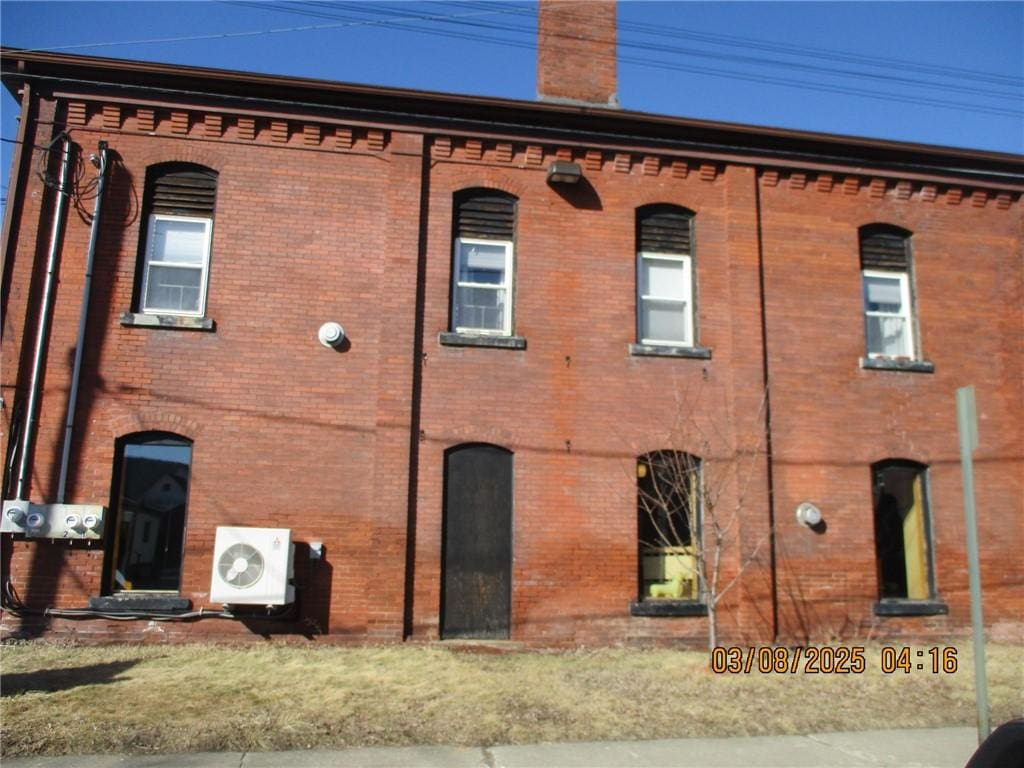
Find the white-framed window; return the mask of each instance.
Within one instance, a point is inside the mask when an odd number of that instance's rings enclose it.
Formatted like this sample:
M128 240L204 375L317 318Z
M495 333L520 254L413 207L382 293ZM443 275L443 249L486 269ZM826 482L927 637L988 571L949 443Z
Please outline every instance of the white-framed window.
M637 244L637 339L640 344L682 347L693 347L696 342L694 312L693 213L682 207L670 204L653 204L638 208L636 218Z
M455 192L453 199L453 258L452 262L450 330L458 334L477 336L512 337L514 332L514 281L517 198L503 191L486 188L469 188Z
M452 294L453 298L452 312L454 329L458 332L500 335L511 335L511 307L513 243L508 241L468 238L456 238L455 245Z
M193 316L203 316L205 309L212 225L212 219L206 218L151 214L147 231L141 291L141 311L148 314L167 314Z
M913 321L908 273L866 269L862 270L867 357L878 358L914 358Z
M909 231L887 224L871 224L860 228L860 253L866 354L869 359L888 360L918 360L918 351Z
M690 256L661 253L649 253L641 251L638 256L638 308L639 340L641 344L687 346L693 346L692 297L692 262Z

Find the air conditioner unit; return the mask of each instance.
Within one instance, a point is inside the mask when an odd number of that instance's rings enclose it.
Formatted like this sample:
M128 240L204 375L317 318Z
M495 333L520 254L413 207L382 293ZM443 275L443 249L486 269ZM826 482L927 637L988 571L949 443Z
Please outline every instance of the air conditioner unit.
M212 602L235 605L282 605L294 602L294 588L289 581L293 575L294 548L291 541L291 529L243 527L218 527L216 531L210 598Z

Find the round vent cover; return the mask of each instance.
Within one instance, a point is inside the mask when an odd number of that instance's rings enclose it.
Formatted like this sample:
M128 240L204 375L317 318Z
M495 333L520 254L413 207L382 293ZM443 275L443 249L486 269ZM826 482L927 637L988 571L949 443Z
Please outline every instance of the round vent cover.
M264 561L262 556L256 548L246 543L236 543L226 549L222 552L217 565L219 573L224 582L237 589L244 589L250 587L260 579L264 570Z

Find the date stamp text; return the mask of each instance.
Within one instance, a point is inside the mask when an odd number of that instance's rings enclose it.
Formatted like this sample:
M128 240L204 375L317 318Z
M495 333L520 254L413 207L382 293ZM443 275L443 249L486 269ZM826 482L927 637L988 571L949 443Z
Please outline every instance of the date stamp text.
M809 646L713 647L711 654L711 668L714 673L725 674L775 673L780 674L863 674L869 669L869 658L865 646ZM872 653L870 662L872 666L876 663L883 674L920 672L934 674L954 674L957 670L957 649L953 647L933 647L917 649L910 647L882 646L876 658Z

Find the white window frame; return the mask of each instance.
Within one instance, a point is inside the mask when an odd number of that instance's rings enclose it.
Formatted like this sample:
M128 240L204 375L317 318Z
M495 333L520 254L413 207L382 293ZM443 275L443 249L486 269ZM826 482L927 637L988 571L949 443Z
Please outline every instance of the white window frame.
M867 348L868 339L867 318L872 317L890 318L897 317L903 319L908 349L906 355L909 359L917 360L916 339L914 324L914 313L911 302L910 281L908 272L891 270L863 269L862 274L862 294L863 310L865 321L865 349L869 359L894 359L893 356L880 352L874 352ZM897 313L868 310L868 301L865 278L899 279L902 312Z
M200 317L205 316L210 253L212 240L212 219L207 217L193 217L164 214L151 214L149 218L143 269L143 278L139 303L143 314ZM178 268L200 269L199 304L197 311L174 310L147 306L148 287L151 265ZM175 221L204 224L205 238L201 266L184 266L179 262L167 262L153 260L153 252L155 245L155 229L158 221Z
M639 251L636 266L637 314L637 336L641 344L661 346L692 347L694 343L693 280L692 256L685 254ZM682 311L685 324L686 338L672 340L643 337L644 317L647 301L652 301L681 304L685 307ZM645 261L669 261L683 264L684 298L667 297L643 293L643 268Z
M502 336L512 336L513 297L512 292L512 275L514 250L512 241L471 238L456 238L454 244L451 303L452 321L455 332L479 335ZM490 329L459 325L456 320L459 316L458 307L458 298L459 288L481 288L495 290L505 289L506 295L506 308L501 329ZM504 279L501 284L460 281L462 245L478 245L491 247L500 246L504 248Z

